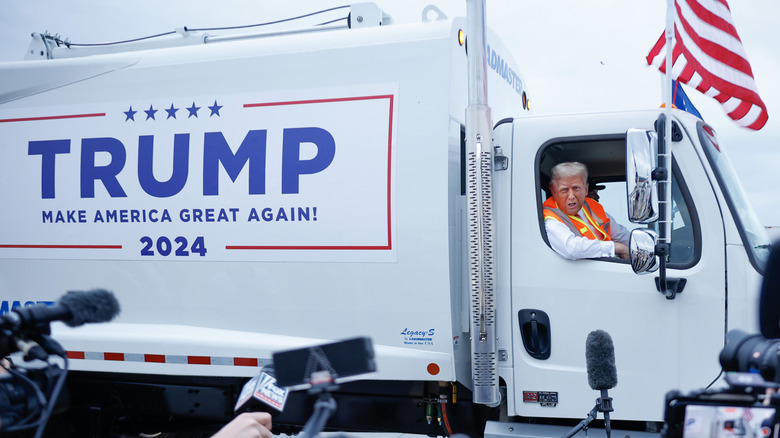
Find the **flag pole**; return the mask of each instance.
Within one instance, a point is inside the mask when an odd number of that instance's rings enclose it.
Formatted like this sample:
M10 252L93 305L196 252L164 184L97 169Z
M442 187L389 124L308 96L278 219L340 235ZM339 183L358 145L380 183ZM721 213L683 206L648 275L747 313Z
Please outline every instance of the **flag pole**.
M671 238L671 149L673 92L673 77L672 73L673 65L674 24L676 12L674 0L667 0L667 5L666 28L665 32L666 40L666 50L665 95L665 104L666 113L665 122L665 137L664 166L667 171L666 175L665 188L666 195L665 200L668 204L663 220L665 229L664 236L666 243L670 243Z
M666 26L665 30L666 44L666 64L664 86L665 116L664 130L663 153L658 152L663 161L662 167L665 169L663 209L662 228L660 238L661 244L665 245L665 251L661 253L659 280L659 290L670 299L665 273L666 263L671 245L672 197L671 183L672 173L672 116L673 94L673 56L674 34L674 24L676 16L675 0L667 0Z

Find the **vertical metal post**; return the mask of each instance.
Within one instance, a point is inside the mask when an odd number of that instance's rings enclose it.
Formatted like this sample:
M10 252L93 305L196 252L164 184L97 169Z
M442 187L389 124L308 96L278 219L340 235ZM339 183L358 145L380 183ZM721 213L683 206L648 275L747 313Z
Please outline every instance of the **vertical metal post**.
M664 129L665 143L665 153L663 157L664 166L667 170L664 190L666 194L665 199L666 205L665 214L662 221L664 228L661 238L667 244L671 242L671 218L672 206L671 191L672 145L672 119L673 89L672 82L674 31L674 24L676 12L674 0L667 0L667 11L665 35L666 39L666 62L665 83L666 121Z
M466 149L468 221L469 277L471 299L471 330L473 397L474 402L494 406L500 404L496 350L494 280L493 186L492 182L493 164L492 123L490 109L487 103L487 69L485 29L485 0L467 0L467 35L469 104L466 110Z
M661 213L659 242L662 249L659 254L660 258L660 268L658 282L659 291L669 299L674 298L674 292L669 289L666 276L666 267L671 245L672 197L672 136L673 74L673 61L674 25L676 13L675 0L667 0L667 10L665 36L666 40L666 53L664 85L665 118L663 139L659 144L663 144L663 151L659 150L659 165L665 169L666 178L660 182L663 186L663 196L659 203Z

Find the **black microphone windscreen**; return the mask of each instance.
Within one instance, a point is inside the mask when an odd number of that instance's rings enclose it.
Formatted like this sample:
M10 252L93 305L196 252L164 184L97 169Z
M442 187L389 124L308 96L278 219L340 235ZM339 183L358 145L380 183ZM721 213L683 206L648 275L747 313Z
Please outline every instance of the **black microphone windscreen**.
M614 346L611 338L609 334L602 330L596 330L589 333L586 342L586 358L588 381L592 389L597 390L601 390L614 388L617 384L617 373L615 363Z
M111 320L120 312L120 307L118 302L112 292L100 289L84 292L69 291L58 300L57 304L66 308L72 313L72 317L68 320L64 321L68 326L75 327L87 323L106 322Z

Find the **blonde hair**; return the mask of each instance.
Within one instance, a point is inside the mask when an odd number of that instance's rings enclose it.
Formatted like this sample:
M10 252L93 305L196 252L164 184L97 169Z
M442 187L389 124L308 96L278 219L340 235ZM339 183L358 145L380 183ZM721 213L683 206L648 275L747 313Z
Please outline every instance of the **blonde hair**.
M577 161L568 161L563 163L559 163L553 166L550 177L550 190L555 190L552 185L557 183L559 178L568 178L574 176L580 176L587 187L588 181L588 168L583 164Z
M588 173L587 168L583 163L577 162L563 162L554 166L551 171L551 176L550 185L554 184L559 178L564 178L576 176L581 176L587 185Z

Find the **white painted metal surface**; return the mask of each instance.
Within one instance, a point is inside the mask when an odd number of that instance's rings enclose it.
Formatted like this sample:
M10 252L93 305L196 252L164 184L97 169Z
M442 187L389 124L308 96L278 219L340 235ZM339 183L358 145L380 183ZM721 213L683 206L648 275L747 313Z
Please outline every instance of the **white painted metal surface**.
M450 121L462 126L466 99L465 50L456 37L466 22L459 20L252 39L204 45L6 64L0 67L4 80L0 95L14 97L0 106L2 197L9 207L0 212L4 234L0 256L0 285L5 306L53 300L66 291L103 287L116 293L123 310L116 324L70 330L58 327L55 333L74 354L73 369L204 375L254 375L256 368L137 361L138 357L170 356L268 359L275 349L362 335L371 336L377 348L378 379L469 381L470 377L456 375L455 354L468 346L452 302L463 298L450 282L459 276L461 266L449 266L457 230L450 228L450 180L459 188L460 172L448 164L459 159L460 140L452 139ZM505 77L512 64L498 42L489 39L493 56L502 63L490 72L502 113L509 114L508 101L522 109L519 75ZM47 87L40 87L39 69L53 79Z

